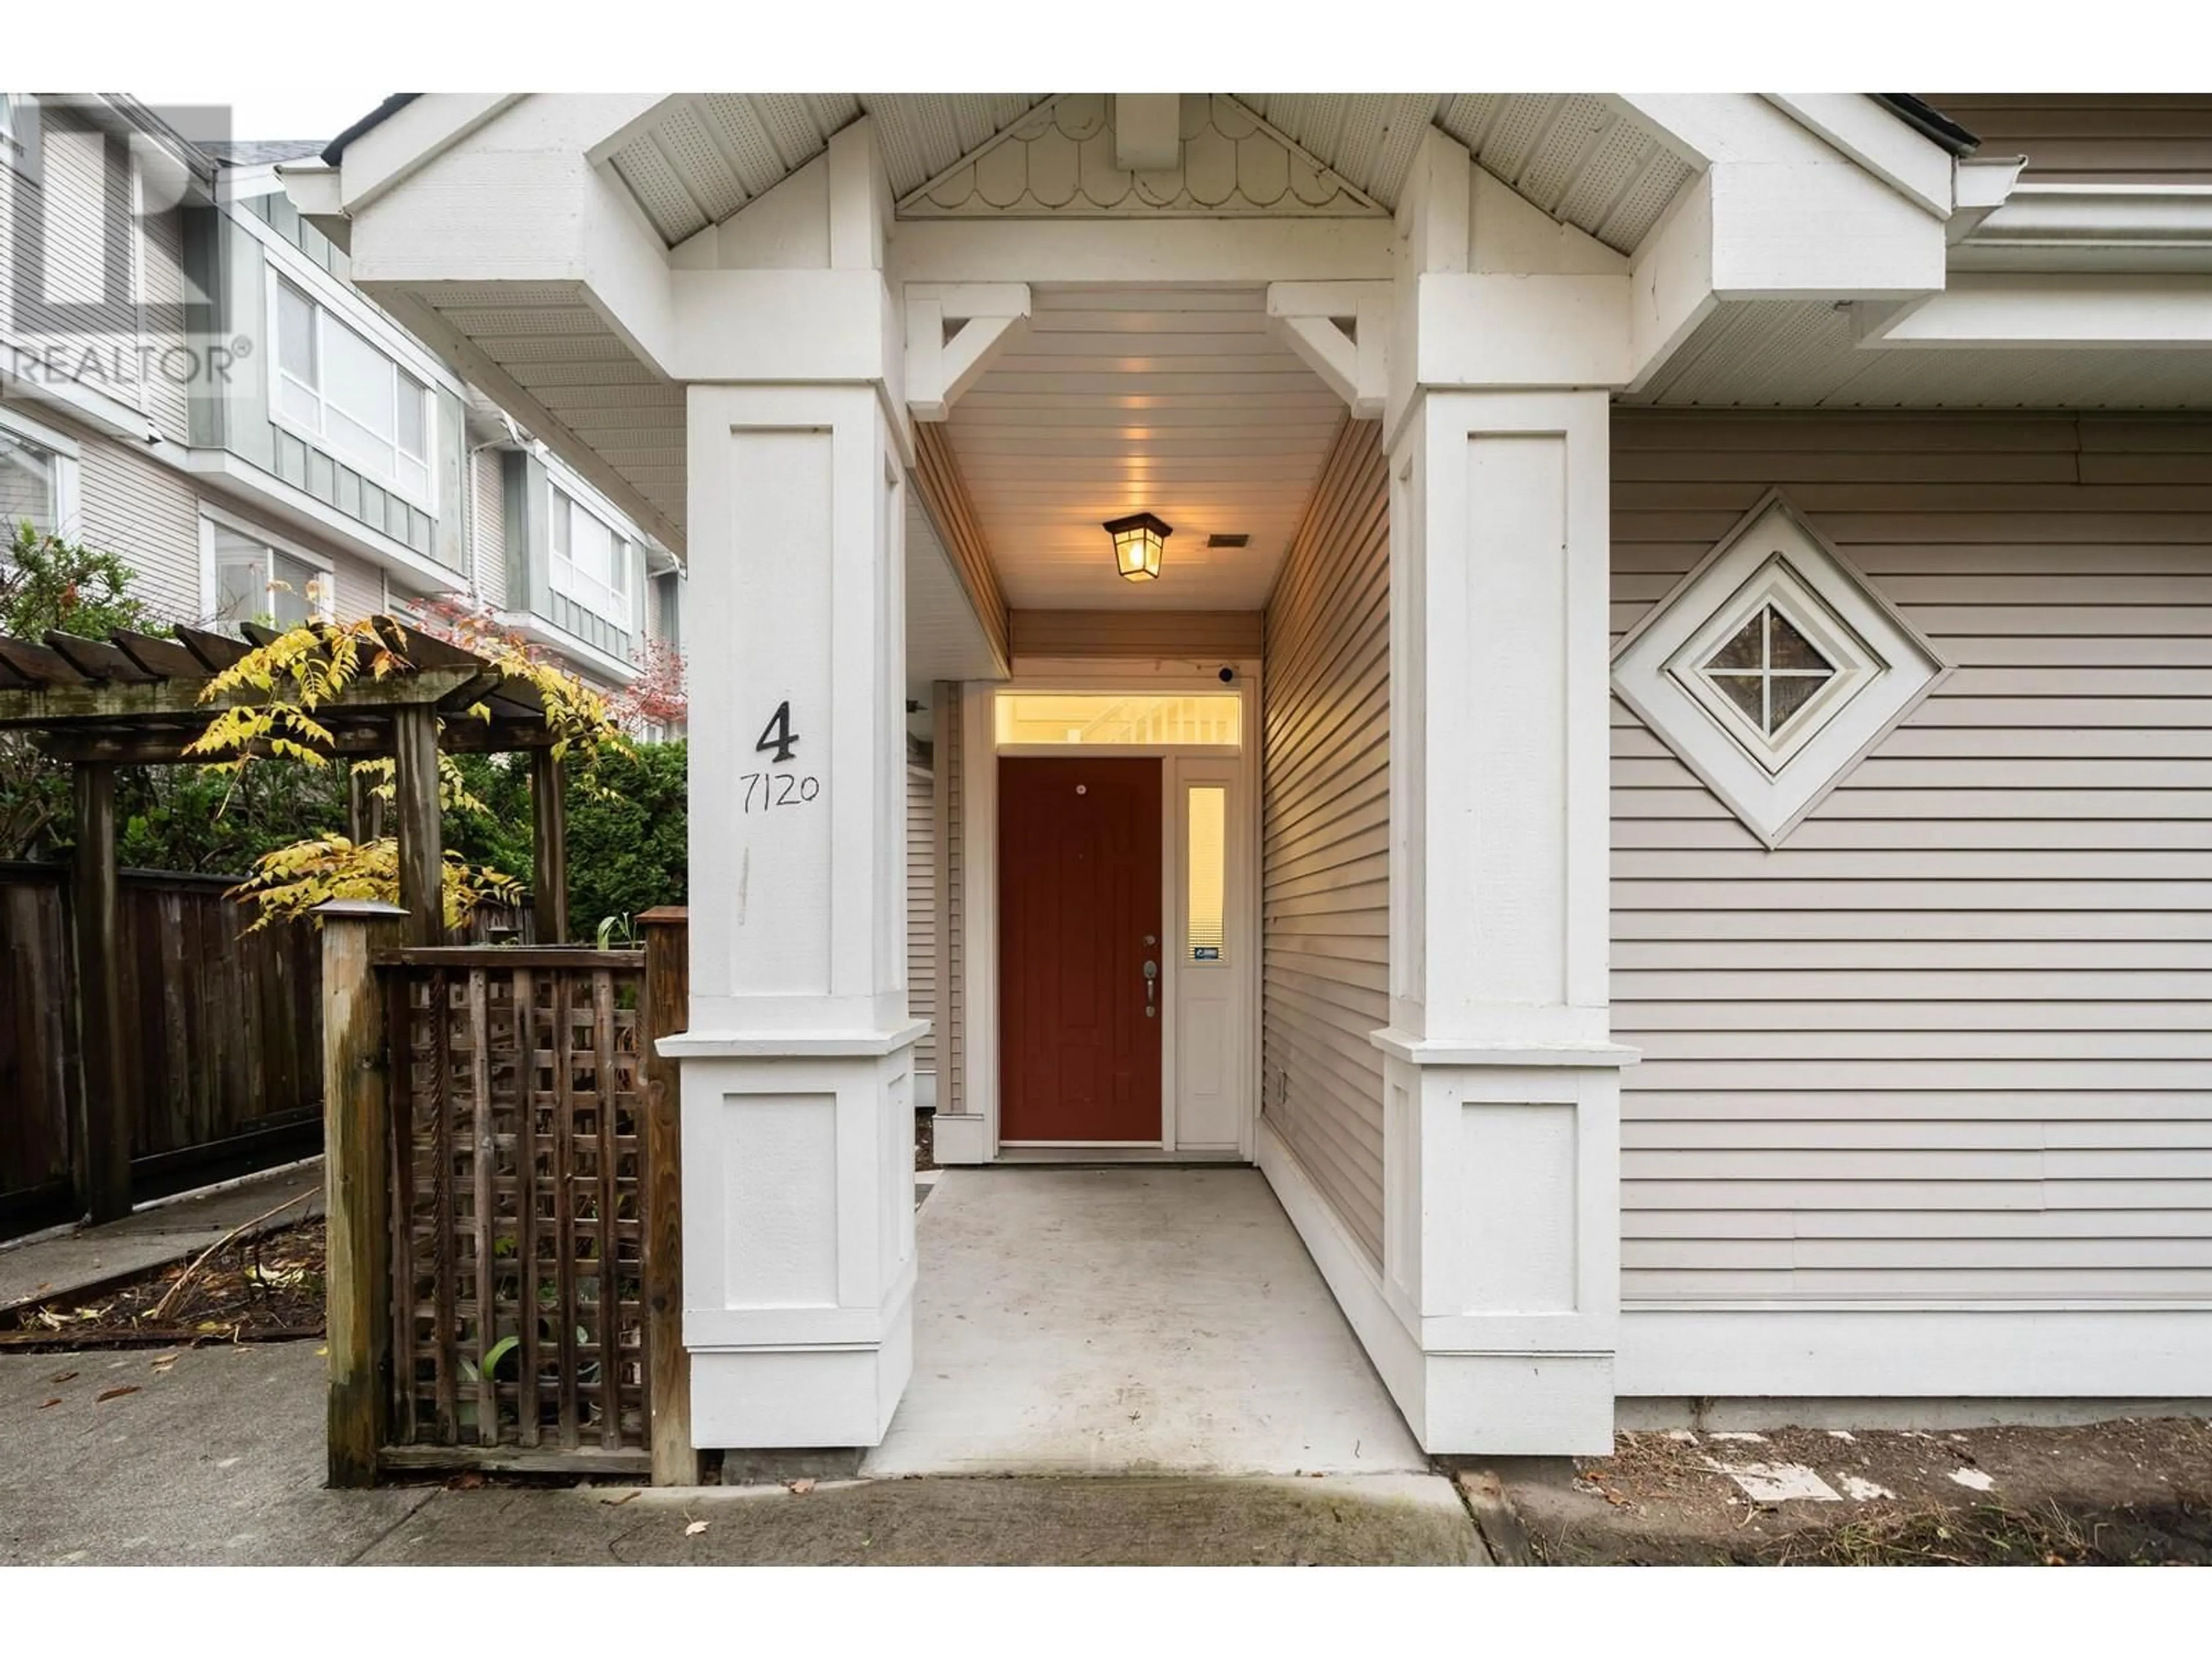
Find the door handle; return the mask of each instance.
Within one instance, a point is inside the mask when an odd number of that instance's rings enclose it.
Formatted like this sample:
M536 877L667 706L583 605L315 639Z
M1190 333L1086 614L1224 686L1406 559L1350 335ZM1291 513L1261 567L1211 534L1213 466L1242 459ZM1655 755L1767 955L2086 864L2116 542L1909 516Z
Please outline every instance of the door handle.
M1155 993L1159 965L1154 961L1146 959L1142 965L1146 1001L1146 1015L1148 1019L1156 1017Z

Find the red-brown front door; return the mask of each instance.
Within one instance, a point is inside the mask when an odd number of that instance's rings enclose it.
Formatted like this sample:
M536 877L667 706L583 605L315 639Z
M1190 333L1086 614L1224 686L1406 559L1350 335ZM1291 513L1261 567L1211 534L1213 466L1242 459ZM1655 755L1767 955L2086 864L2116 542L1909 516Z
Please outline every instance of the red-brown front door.
M1157 1142L1161 1136L1162 923L1161 763L1155 758L1005 758L999 763L999 857L1000 868L1001 1139Z

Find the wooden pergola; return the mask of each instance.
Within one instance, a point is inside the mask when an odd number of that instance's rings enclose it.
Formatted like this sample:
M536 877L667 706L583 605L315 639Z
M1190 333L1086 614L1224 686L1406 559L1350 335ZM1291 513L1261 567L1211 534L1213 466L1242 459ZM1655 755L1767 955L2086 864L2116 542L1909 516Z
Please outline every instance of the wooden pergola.
M119 630L105 642L51 630L39 641L0 636L0 731L23 732L45 755L72 766L75 835L70 906L82 1070L82 1185L94 1220L112 1219L130 1211L131 1130L117 1077L117 1045L104 1036L120 1028L114 772L117 766L197 763L185 750L224 708L256 700L251 694L202 700L208 681L277 635L246 623L243 639L180 625L170 639ZM536 924L541 943L563 941L567 905L564 795L544 705L534 686L505 676L491 659L381 617L377 629L404 665L381 679L363 676L319 705L313 717L331 732L333 758L394 757L396 786L392 819L408 944L429 946L443 942L441 819L438 751L531 754Z

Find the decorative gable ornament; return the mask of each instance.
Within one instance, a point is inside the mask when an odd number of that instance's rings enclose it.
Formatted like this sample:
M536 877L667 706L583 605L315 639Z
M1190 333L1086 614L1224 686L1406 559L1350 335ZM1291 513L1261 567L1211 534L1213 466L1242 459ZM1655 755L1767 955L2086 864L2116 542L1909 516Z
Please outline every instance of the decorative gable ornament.
M897 202L898 217L1096 218L1134 216L1221 217L1251 216L1389 217L1389 210L1322 163L1240 103L1226 94L1183 94L1178 106L1180 143L1174 164L1158 169L1132 170L1117 164L1112 94L1066 93L1035 107L1015 124Z
M1778 492L1772 492L1620 641L1613 656L1615 692L1753 833L1773 848L1949 671L1930 645Z

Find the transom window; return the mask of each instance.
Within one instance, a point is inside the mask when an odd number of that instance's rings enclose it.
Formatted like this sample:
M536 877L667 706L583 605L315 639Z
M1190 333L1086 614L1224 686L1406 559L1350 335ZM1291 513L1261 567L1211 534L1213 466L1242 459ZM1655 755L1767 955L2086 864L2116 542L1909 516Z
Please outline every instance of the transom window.
M356 331L291 283L279 281L276 301L277 370L276 410L289 423L319 440L337 459L427 509L431 504L429 454L432 422L428 387Z
M1134 694L1001 692L996 699L996 737L1000 744L1237 746L1241 741L1242 698L1236 693Z
M610 526L556 486L552 489L550 577L552 588L606 621L627 630L632 624L629 572L629 544Z
M1760 607L1701 669L1705 677L1768 738L1777 736L1838 671L1787 617L1771 603Z

